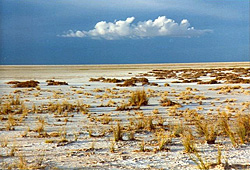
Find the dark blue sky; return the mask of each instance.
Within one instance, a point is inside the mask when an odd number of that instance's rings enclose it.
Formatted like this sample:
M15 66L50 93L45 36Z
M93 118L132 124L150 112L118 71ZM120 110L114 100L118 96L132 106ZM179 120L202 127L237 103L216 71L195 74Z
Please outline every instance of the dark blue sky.
M1 39L0 64L83 64L150 63L174 63L197 62L238 61L250 61L249 52L249 0L206 0L202 1L192 0L125 0L121 2L114 0L107 0L103 1L97 0L40 0L36 1L32 0L0 0L1 22L0 29ZM189 32L177 31L177 37L175 28L168 34L160 34L159 31L152 27L148 28L144 37L139 33L132 32L144 21L154 20L160 16L166 16L166 18L174 20L174 22L180 24L183 19L187 19L190 24L189 28L194 27L196 35L198 31L205 31L198 36L188 36ZM102 34L95 35L88 30L94 30L97 23L101 21L114 23L118 20L124 21L129 17L134 17L133 23L130 26L130 32L123 36L106 31L103 36ZM63 37L69 30L78 31L82 31L84 37ZM112 41L107 38L111 36L116 36ZM149 32L154 29L155 32L151 34ZM182 32L186 36L179 36Z

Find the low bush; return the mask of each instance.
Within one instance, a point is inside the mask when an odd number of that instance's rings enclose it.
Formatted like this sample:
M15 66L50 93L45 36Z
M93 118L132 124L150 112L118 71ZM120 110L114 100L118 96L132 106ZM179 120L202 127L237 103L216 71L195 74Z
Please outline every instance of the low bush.
M31 80L29 81L21 82L17 81L13 81L6 83L9 84L16 84L11 87L15 88L22 88L33 87L37 87L39 83L38 81Z
M63 82L51 80L48 80L46 81L48 86L53 85L68 85L68 83L67 82Z

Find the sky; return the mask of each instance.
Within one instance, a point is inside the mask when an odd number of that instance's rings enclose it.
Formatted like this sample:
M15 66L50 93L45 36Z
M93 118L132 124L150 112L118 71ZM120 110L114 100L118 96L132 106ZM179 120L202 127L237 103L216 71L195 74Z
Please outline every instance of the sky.
M225 62L250 61L249 46L249 0L124 0L122 1L114 0L6 0L0 0L0 65L33 65L37 64L46 65L87 64L117 64L152 63L184 63L207 62Z

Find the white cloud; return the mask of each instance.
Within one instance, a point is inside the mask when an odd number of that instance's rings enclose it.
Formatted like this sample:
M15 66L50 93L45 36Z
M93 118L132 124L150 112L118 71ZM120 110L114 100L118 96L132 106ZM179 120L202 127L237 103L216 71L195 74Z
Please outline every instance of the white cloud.
M77 31L75 32L71 30L70 29L67 33L67 34L61 36L66 37L77 37L81 38L85 36L85 35L84 31Z
M178 25L174 20L166 18L165 16L160 16L154 20L141 21L136 24L132 24L136 17L130 17L123 21L122 20L111 22L101 21L96 24L94 29L87 31L74 31L70 30L65 34L61 36L66 37L78 37L80 38L85 37L89 37L93 39L97 39L101 38L109 40L112 40L124 38L147 38L160 36L183 37L196 37L206 33L213 32L209 29L201 30L194 29L194 27L190 27L190 23L187 19L183 19Z

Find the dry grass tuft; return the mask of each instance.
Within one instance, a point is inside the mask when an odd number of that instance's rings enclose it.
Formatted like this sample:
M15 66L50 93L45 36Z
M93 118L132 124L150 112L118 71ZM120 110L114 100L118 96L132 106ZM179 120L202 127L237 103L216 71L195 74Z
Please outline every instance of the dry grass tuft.
M156 133L156 135L158 143L159 148L157 149L160 151L164 150L168 150L170 149L166 147L167 145L168 144L172 142L172 139L170 135L163 132L158 132L160 133Z
M109 124L112 120L112 118L109 114L105 114L99 118L98 121L99 121L103 124Z
M197 149L195 147L194 137L190 131L187 132L182 135L182 143L184 147L184 151L188 153L193 153L197 152Z
M145 144L144 140L142 140L139 146L140 149L138 150L141 152L145 152Z
M10 104L13 105L20 105L21 103L19 94L18 96L17 94L15 99L14 96L10 96L11 100Z
M197 151L196 151L192 154L194 155L189 155L191 160L193 160L197 166L200 170L209 170L210 164L206 162L208 161L203 160L203 159Z
M229 123L229 119L226 117L220 119L220 124L223 130L229 137L234 147L236 147L238 144L235 136L233 131L232 131L230 126Z
M182 137L180 136L184 133L185 129L183 123L179 123L175 125L173 125L172 129L172 133L174 136L175 137Z
M44 131L45 121L43 117L39 117L38 119L37 126L34 130L34 132L40 133L39 134L39 135L43 135L42 136L46 134L45 129Z
M195 124L197 133L202 136L204 135L205 136L205 140L206 140L208 144L215 144L215 141L218 134L217 131L216 123L215 125L212 121L207 120L203 120L197 119L199 120L196 120Z
M235 127L236 131L236 133L239 137L241 145L242 144L250 142L250 115L243 115L241 114L237 116Z
M116 111L123 111L130 110L133 108L129 107L130 106L126 103L122 103L121 105L116 107Z
M111 153L114 153L115 151L115 142L116 141L112 140L111 139L109 149Z
M120 140L124 140L122 138L123 134L122 133L122 128L120 124L121 123L117 123L117 126L113 128L113 133L114 139L116 142Z
M7 137L3 137L1 140L1 147L3 148L8 146L8 138Z
M159 110L157 109L155 109L151 112L153 112L153 114L159 114Z
M170 106L181 105L177 103L172 101L169 99L165 97L160 100L161 106L165 106L163 107L168 106Z
M148 100L149 100L145 91L146 90L138 90L134 92L133 92L130 97L129 101L129 105L134 106L139 106L137 107L144 106L148 105Z
M6 125L6 130L10 131L11 130L15 130L14 126L18 125L17 124L13 114L9 114L8 117L8 119Z

